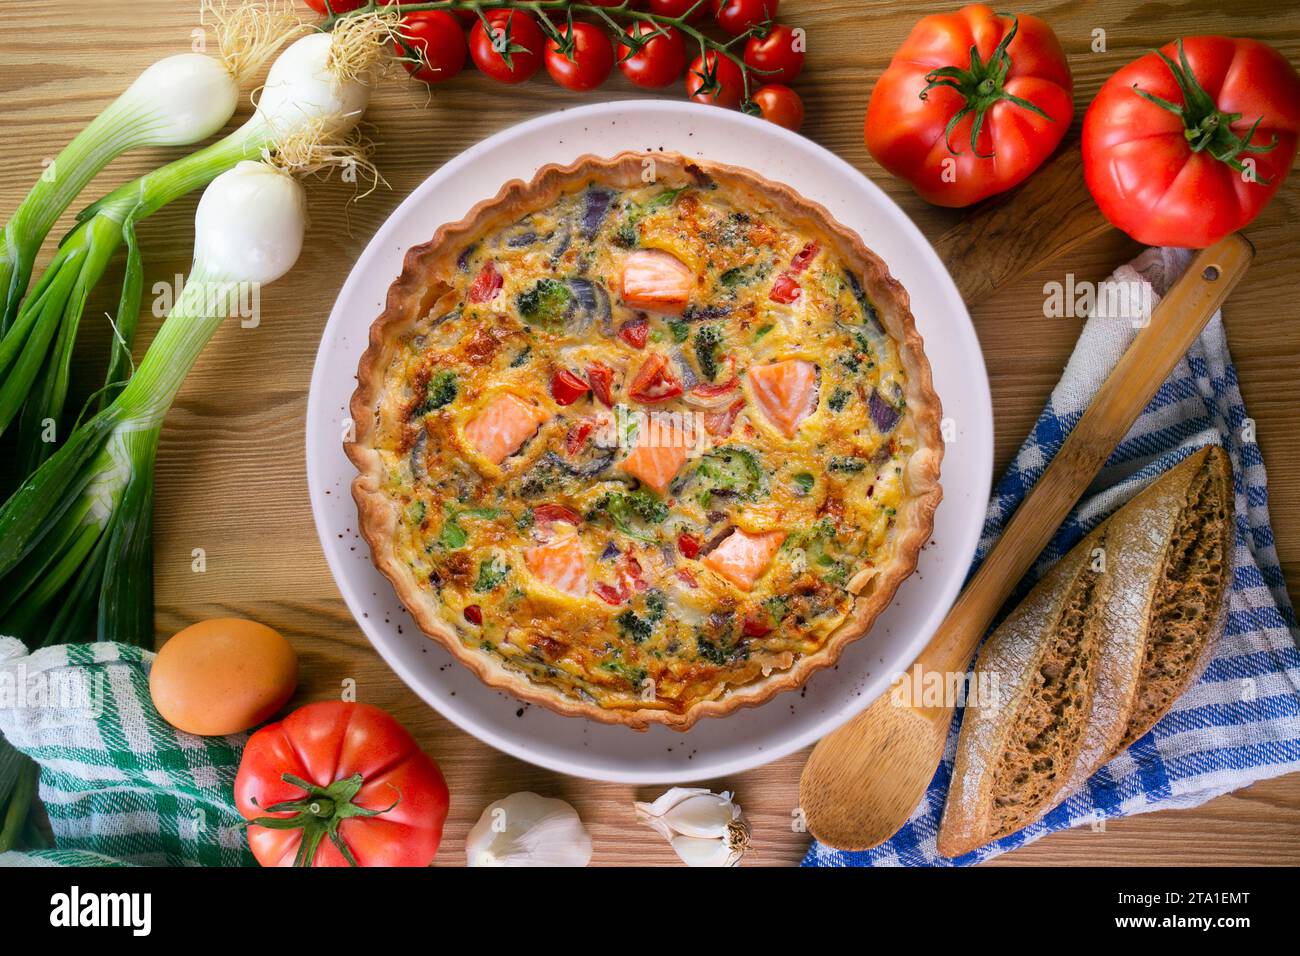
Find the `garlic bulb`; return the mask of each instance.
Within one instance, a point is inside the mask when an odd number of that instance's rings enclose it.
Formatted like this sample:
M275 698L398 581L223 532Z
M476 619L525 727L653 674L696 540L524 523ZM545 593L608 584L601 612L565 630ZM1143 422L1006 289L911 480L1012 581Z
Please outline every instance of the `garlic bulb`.
M689 866L728 867L737 865L749 845L750 831L740 807L734 803L730 792L714 793L704 788L673 788L651 803L636 802L635 807L638 820L654 829L668 841L683 863Z
M466 837L467 865L473 867L499 866L510 867L585 867L592 857L592 841L574 808L563 800L543 797L535 793L525 791L512 794L489 805Z

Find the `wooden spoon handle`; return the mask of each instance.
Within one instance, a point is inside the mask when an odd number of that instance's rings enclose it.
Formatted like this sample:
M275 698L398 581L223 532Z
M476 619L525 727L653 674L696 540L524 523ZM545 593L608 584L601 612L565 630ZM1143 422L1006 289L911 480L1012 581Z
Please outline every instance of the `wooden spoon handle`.
M1160 386L1247 269L1255 251L1249 241L1235 233L1197 254L1184 274L1155 309L1148 326L1140 330L1046 470L1018 508L996 545L972 578L919 659L923 670L963 671L994 616L1046 545Z

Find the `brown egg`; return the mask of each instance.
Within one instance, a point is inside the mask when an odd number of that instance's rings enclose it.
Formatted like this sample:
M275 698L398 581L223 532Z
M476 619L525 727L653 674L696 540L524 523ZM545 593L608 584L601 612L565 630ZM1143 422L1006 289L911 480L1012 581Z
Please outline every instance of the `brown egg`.
M290 699L297 682L297 659L291 645L276 631L259 623L241 619L225 618L197 622L174 635L160 650L150 672L150 692L159 713L174 727L197 735L212 736L231 734L249 729L273 716Z

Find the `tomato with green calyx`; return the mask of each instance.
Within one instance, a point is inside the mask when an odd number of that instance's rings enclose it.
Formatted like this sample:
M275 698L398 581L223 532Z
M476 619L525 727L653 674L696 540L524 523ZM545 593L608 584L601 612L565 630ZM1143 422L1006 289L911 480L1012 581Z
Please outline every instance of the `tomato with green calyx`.
M744 96L744 79L741 68L728 56L709 50L705 56L694 58L687 71L686 86L688 98L696 102L730 108L739 106Z
M746 42L743 59L762 83L789 85L802 71L805 57L801 35L787 25L774 25L763 34L750 37Z
M246 744L234 785L235 806L248 822L249 847L262 866L428 866L436 855L448 807L448 790L439 769L401 725L385 711L367 704L327 701L307 705L254 733Z
M613 47L605 31L593 24L585 22L577 22L562 25L557 28L558 37L547 40L545 59L546 68L553 80L561 86L574 91L588 91L599 87L608 77L614 65Z
M497 81L507 84L519 84L530 78L542 65L547 40L536 20L525 11L498 9L486 13L476 21L470 32L469 43L471 58L480 70Z
M779 0L710 0L714 17L721 29L733 36L740 36L753 27L774 19L777 14Z
M687 17L686 22L694 24L704 18L709 12L710 0L648 0L647 9L652 13L670 18Z
M1045 161L1067 132L1073 114L1072 79L1060 42L1045 21L1030 15L997 15L986 5L972 4L954 13L926 16L916 24L873 89L865 120L865 142L873 157L890 172L908 180L923 199L941 206L962 207L1018 185Z
M1256 40L1200 35L1169 44L1117 71L1103 86L1084 118L1082 143L1085 180L1100 209L1110 222L1144 244L1202 248L1249 224L1278 191L1296 155L1300 121L1300 75L1278 51Z
M683 33L671 26L657 26L643 21L637 21L628 27L625 33L627 38L619 47L619 68L632 83L642 88L657 89L670 85L680 77L687 62L687 53Z
M404 16L398 26L395 44L404 66L414 77L427 83L445 82L458 74L464 66L467 50L465 35L460 22L446 11L419 11Z

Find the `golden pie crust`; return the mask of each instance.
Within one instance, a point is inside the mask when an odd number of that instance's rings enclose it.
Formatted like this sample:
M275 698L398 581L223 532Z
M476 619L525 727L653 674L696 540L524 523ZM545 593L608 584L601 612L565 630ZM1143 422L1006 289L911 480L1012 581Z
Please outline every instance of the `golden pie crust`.
M815 671L834 665L847 645L863 636L916 566L918 554L931 535L935 511L941 498L939 477L943 448L940 430L941 408L905 290L855 232L837 223L824 207L746 169L665 153L624 152L609 159L587 154L569 165L543 166L532 180L506 182L496 197L476 204L462 220L440 227L430 241L408 250L400 277L390 286L384 311L374 322L357 373L358 385L350 404L356 439L345 443L345 451L359 471L351 486L359 513L359 530L371 548L374 564L389 580L419 626L487 684L562 714L643 729L658 723L683 731L703 717L720 717L768 701L778 693L801 687ZM906 378L904 395L916 442L900 478L906 493L892 518L892 551L885 562L856 569L844 586L853 597L852 610L814 653L789 655L789 665L739 686L722 686L714 698L697 700L681 711L656 707L606 707L543 682L466 642L449 626L433 596L423 588L395 550L401 507L383 489L384 465L376 445L386 372L405 337L452 288L447 279L456 275L458 257L478 236L489 235L591 183L627 190L644 184L643 171L651 160L661 176L685 176L714 183L731 194L750 195L771 205L788 223L829 240L841 263L857 272L884 329L895 344Z

